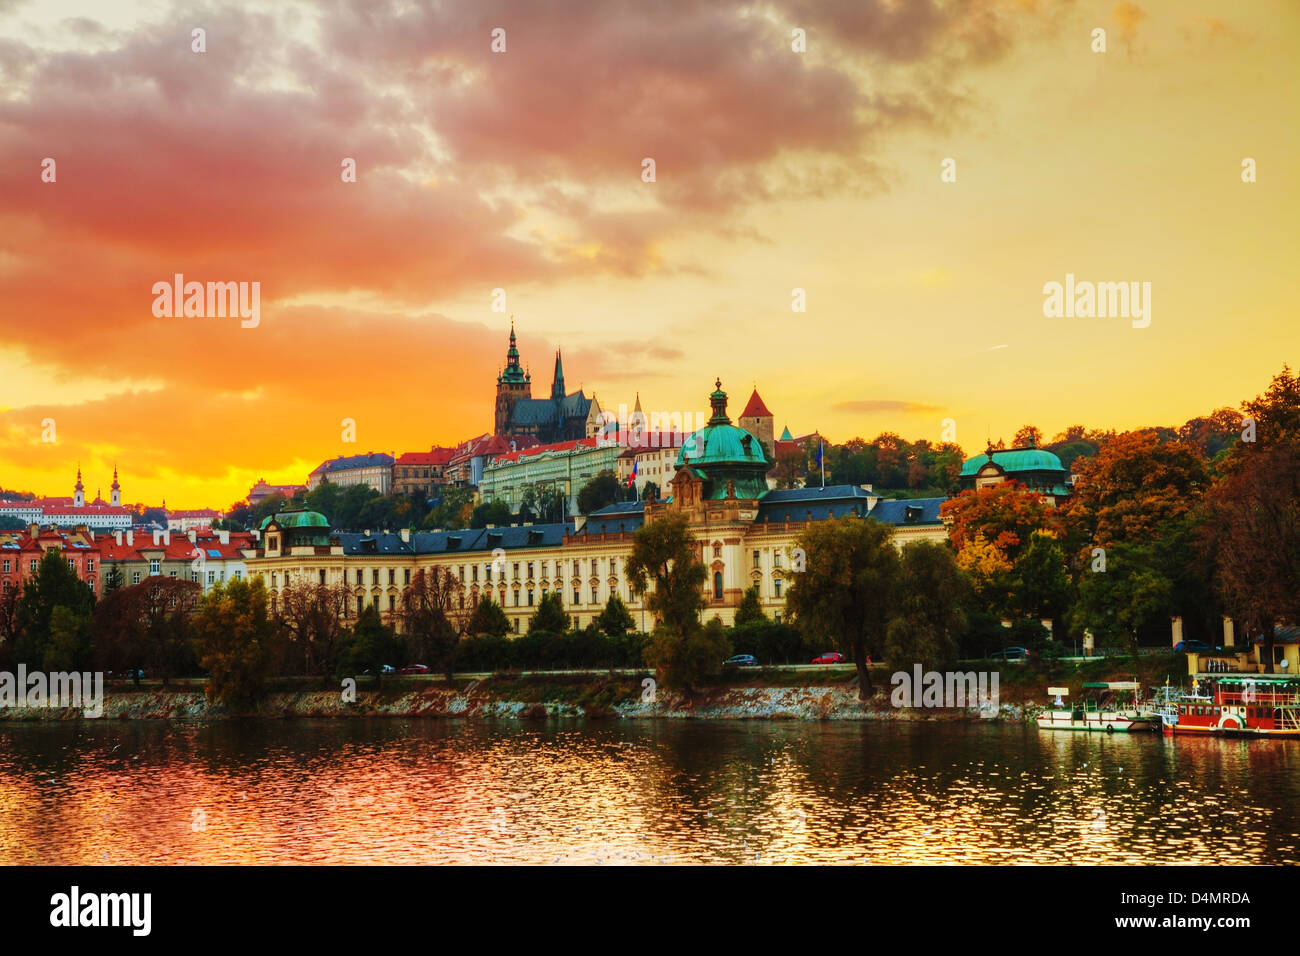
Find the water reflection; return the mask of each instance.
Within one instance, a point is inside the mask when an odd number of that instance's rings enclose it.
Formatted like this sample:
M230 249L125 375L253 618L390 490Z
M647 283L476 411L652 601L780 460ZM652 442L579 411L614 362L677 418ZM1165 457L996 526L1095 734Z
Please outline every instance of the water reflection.
M511 722L322 720L175 724L86 722L0 725L0 862L9 864L294 863L596 863L606 865L696 863L1296 863L1299 749L1282 741L1165 740L1157 736L1044 734L1031 726L827 722Z

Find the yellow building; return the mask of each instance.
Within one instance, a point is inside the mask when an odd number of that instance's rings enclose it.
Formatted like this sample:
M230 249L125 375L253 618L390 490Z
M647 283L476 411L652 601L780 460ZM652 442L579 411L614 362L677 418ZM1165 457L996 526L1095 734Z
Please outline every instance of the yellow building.
M946 530L938 514L943 498L886 502L862 487L847 485L769 491L766 480L771 455L755 436L729 422L726 396L719 383L710 400L714 415L679 448L669 499L615 503L589 516L558 523L433 532L332 533L323 514L303 511L284 512L266 519L259 547L247 553L248 574L262 574L273 599L292 581L348 586L353 593L355 611L370 603L395 622L403 591L419 568L445 567L463 583L469 605L488 593L502 606L514 631L522 633L544 594L558 592L576 627L587 626L614 593L626 603L641 630L653 626L641 602L631 594L625 571L635 532L644 524L668 513L686 513L708 573L705 619L715 616L730 625L745 589L755 585L767 616L781 619L798 536L813 522L847 516L891 524L899 547L913 540L946 540Z

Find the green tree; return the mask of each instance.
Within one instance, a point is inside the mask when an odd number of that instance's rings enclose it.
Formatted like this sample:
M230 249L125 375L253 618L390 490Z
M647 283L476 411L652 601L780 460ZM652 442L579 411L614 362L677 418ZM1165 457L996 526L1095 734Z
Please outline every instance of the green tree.
M529 634L536 632L552 634L564 634L569 630L570 622L569 616L564 610L559 591L552 591L544 595L529 622L528 629Z
M622 635L635 626L635 620L617 593L611 593L605 607L593 622L599 630L610 637L614 637Z
M760 623L768 620L762 609L761 601L757 585L751 585L744 593L735 615L734 626L741 627L753 623Z
M119 564L114 562L109 569L108 573L104 576L103 595L105 596L125 586L125 581L124 574Z
M94 604L94 595L89 586L80 580L58 548L46 550L37 567L37 571L25 584L15 609L15 622L19 637L15 642L14 661L35 668L43 667L46 645L51 635L51 622L55 608L63 607L76 619L88 620Z
M206 692L208 698L230 706L250 706L258 703L265 697L267 673L273 656L277 627L268 614L267 592L260 576L248 580L238 579L217 583L201 601L192 623L192 638L199 663L209 674Z
M508 505L499 499L495 499L489 502L481 503L473 509L469 526L474 529L483 528L490 524L496 526L509 525L513 516Z
M1105 570L1085 571L1079 586L1078 599L1071 611L1071 622L1077 630L1089 629L1097 637L1108 643L1121 642L1130 649L1140 680L1141 662L1138 652L1138 632L1143 625L1168 612L1172 583L1156 569L1150 548L1126 543L1116 543L1107 550Z
M903 549L900 560L900 574L895 591L892 616L887 628L883 655L892 671L910 670L918 662L925 671L942 669L958 657L958 641L967 627L966 610L970 599L971 585L957 565L953 551L946 543L919 541L908 545Z
M373 604L365 604L356 623L344 637L341 658L345 663L345 670L353 674L367 672L378 675L385 664L390 664L397 652L397 640L392 628L384 623L377 607Z
M577 497L577 506L580 514L587 515L619 500L621 490L621 486L614 473L608 470L603 470L585 484L580 490Z
M64 671L81 671L89 668L91 661L91 647L89 618L75 613L68 608L61 605L53 609L50 622L50 636L45 645L42 664L46 672Z
M509 633L510 625L507 615L499 604L490 597L484 597L477 605L467 627L467 634L471 636L503 636Z
M805 570L794 572L792 584L787 593L787 607L795 623L810 644L818 640L832 643L855 662L858 675L860 700L868 700L873 690L866 661L869 654L881 656L891 609L890 602L899 573L900 559L892 540L892 528L875 521L846 517L814 524L799 536L799 546L805 554Z

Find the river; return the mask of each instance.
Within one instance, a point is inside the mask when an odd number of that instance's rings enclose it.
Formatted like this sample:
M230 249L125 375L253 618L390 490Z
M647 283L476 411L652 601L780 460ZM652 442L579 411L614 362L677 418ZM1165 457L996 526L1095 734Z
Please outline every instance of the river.
M473 720L325 719L222 721L192 723L101 721L0 723L0 864L264 864L597 863L601 864L984 863L1295 863L1300 860L1300 743L1044 733L1032 725L976 723L612 720L528 722Z

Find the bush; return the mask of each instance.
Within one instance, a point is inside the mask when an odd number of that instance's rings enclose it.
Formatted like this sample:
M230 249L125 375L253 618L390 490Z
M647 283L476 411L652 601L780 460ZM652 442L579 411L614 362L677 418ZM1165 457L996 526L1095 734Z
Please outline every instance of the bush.
M757 658L761 664L780 664L803 663L809 652L799 631L791 625L766 620L733 627L730 634L734 654L750 654ZM811 653L821 653L819 648Z

